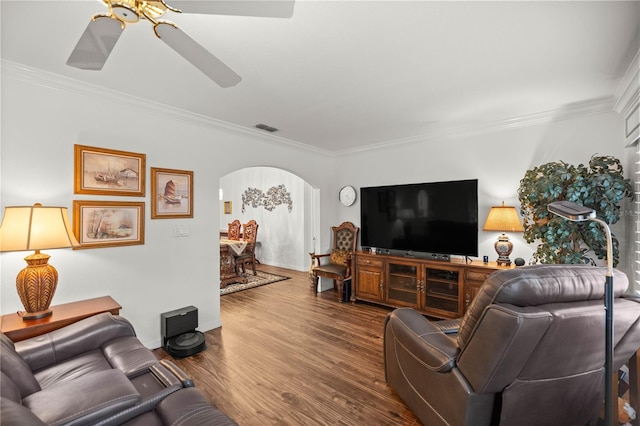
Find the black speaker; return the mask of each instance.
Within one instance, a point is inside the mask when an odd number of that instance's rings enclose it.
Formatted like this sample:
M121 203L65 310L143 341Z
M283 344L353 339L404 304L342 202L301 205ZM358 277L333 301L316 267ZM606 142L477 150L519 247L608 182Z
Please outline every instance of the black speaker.
M343 282L341 299L340 302L349 302L351 297L351 279L348 279Z
M198 325L198 310L193 306L190 306L161 314L161 330L164 350L174 357L186 357L198 353L205 349L205 339L203 333L195 330Z

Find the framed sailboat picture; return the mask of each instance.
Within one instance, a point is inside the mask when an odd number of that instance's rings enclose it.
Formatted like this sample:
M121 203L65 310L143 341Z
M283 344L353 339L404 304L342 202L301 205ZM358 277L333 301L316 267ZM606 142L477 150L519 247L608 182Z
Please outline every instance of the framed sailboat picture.
M171 169L157 168L151 167L151 219L172 218L193 218L193 171L188 171Z
M74 193L79 194L134 196L145 197L145 167L146 155L142 154L94 147L79 145L74 145Z
M145 202L139 202L101 201L73 200L73 228L75 236L81 245L77 249L97 248L144 244L144 232Z

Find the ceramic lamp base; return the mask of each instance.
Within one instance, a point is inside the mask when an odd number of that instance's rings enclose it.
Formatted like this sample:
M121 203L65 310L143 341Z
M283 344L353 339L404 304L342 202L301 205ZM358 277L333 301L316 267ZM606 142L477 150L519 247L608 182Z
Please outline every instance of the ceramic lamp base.
M513 249L513 245L506 234L502 233L499 237L497 241L495 242L494 247L498 255L497 264L507 266L511 265L511 261L509 257Z
M20 271L16 279L16 286L18 294L22 303L25 308L25 312L19 313L23 320L28 320L42 318L52 315L49 307L51 303L57 286L58 278L58 274L55 268L47 262L51 257L36 250L35 254L25 257L28 266Z
M43 311L33 312L19 311L18 314L22 319L23 321L27 321L45 318L52 315L53 311L50 309L48 309Z

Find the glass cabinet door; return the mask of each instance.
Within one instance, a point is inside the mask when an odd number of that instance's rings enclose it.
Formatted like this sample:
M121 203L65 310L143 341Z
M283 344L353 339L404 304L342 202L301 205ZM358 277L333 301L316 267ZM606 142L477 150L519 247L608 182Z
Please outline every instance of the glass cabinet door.
M419 268L418 264L388 262L387 278L388 288L387 298L388 302L399 305L408 307L419 308L421 295L418 276Z
M459 270L450 270L430 268L426 268L425 273L425 311L432 312L445 317L456 318L460 316L460 299L461 281L462 275Z

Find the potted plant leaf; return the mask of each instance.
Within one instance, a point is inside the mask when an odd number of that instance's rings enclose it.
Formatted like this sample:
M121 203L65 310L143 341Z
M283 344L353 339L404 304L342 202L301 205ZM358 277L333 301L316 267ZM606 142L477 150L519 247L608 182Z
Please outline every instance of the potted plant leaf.
M597 217L612 225L620 219L620 202L626 197L632 197L632 187L629 179L624 178L622 165L617 158L610 156L593 156L587 166L580 164L576 166L560 161L543 164L527 171L521 180L518 192L524 229L524 238L528 242L540 241L533 255L532 263L582 263L595 264L594 254L598 259L606 258L607 247L605 234L596 222L591 221L578 223L565 220L548 212L547 205L552 202L562 200L574 202L596 210ZM615 267L619 260L619 240L612 234L613 263Z

